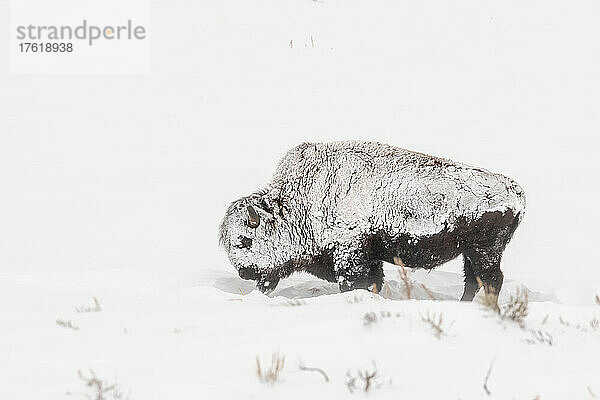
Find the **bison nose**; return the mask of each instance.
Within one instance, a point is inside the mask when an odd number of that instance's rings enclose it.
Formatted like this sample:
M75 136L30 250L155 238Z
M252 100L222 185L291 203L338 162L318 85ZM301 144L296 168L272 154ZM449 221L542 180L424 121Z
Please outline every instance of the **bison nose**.
M255 268L247 267L242 267L238 269L238 271L240 278L247 280L255 280L257 279L257 275L254 269Z

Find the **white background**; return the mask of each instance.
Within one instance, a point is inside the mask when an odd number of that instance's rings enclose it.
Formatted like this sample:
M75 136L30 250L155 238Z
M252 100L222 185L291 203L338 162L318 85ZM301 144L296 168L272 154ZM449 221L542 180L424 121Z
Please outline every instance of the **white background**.
M600 2L593 0L566 2L541 0L475 1L412 0L404 1L326 0L152 1L151 74L93 75L9 74L9 2L0 0L0 282L0 302L21 324L6 323L7 340L23 336L21 329L43 322L32 314L43 309L52 330L57 316L52 300L61 298L60 309L70 310L106 289L128 291L212 287L216 278L235 275L217 241L217 227L228 203L266 184L280 156L299 142L353 139L375 140L504 173L518 181L527 194L527 212L503 258L504 274L535 289L554 293L565 302L590 304L600 284L598 259L600 116ZM62 379L65 386L78 384L73 371L90 364L73 362L48 377L44 369L30 370L37 356L23 344L17 369L13 369L13 389L32 383L27 376L45 377L36 387L52 388L53 379ZM224 312L209 302L201 306L202 318L216 319ZM150 381L159 386L162 378L140 372L137 393ZM232 317L218 323L231 324L232 336L245 327ZM159 318L155 307L144 306L134 313ZM223 333L216 329L203 337L204 344ZM482 377L490 361L485 357L477 367ZM563 383L559 370L547 382ZM160 357L147 365L172 365ZM53 365L54 356L45 353L46 365ZM576 365L579 357L568 351Z
M506 253L505 273L535 286L574 285L600 281L595 251L598 225L600 90L599 2L595 1L559 2L464 2L460 5L442 1L315 2L300 0L273 1L259 0L251 4L236 2L153 2L152 75L111 75L82 76L8 75L7 62L0 63L0 178L4 193L0 200L0 262L2 269L35 270L138 267L149 268L227 268L225 257L217 251L216 229L227 203L264 185L284 151L301 142L352 139L375 140L480 166L515 178L527 193L527 215ZM2 23L2 54L7 55L7 24ZM9 16L6 2L1 3L0 15Z

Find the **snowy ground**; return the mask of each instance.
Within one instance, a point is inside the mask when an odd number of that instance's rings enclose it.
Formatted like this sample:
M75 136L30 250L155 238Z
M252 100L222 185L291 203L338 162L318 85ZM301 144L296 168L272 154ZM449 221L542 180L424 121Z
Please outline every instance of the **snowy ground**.
M79 399L92 392L76 374L89 368L110 382L117 380L132 400L220 398L318 398L365 397L347 390L346 371L376 367L382 376L369 398L450 399L587 399L600 396L600 327L600 307L593 298L600 293L600 270L597 257L600 186L599 174L600 10L599 1L509 0L500 2L424 0L201 0L152 0L152 73L147 75L12 75L7 72L9 2L0 0L0 399ZM504 303L521 283L530 289L530 310L523 326L491 316L478 305L456 303L461 290L458 260L430 274L414 271L410 278L427 286L437 300L433 301L418 283L408 301L397 270L387 269L388 289L381 296L363 292L339 294L334 286L307 276L290 277L269 298L253 290L251 284L236 277L223 252L217 248L217 226L229 202L266 184L278 158L300 141L375 140L505 173L519 182L527 194L527 214L502 259L507 282L499 300ZM280 381L273 386L258 382L255 357L267 361L276 350L286 357ZM442 314L446 333L438 339L421 317ZM300 363L326 371L329 383L317 372L299 370ZM75 308L94 308L93 297L100 302L100 312L77 312ZM492 362L488 381L489 397L482 385Z
M513 321L501 319L477 304L465 304L455 301L460 293L460 277L452 272L411 273L414 300L405 300L405 287L393 265L386 270L388 285L379 296L365 291L340 294L334 285L305 276L290 277L268 298L232 274L214 271L212 286L195 281L191 275L185 284L163 274L146 277L147 281L130 284L142 271L96 271L74 275L40 274L2 277L1 293L11 293L10 302L2 304L0 353L9 364L3 371L2 388L13 399L78 399L93 393L76 374L91 367L100 378L119 383L122 391L133 399L251 398L338 398L365 395L355 392L351 394L346 384L348 371L377 369L379 376L369 394L376 398L428 398L471 399L485 398L484 378L493 363L487 385L493 399L541 399L592 398L592 393L600 393L598 361L600 357L600 305L574 306L560 305L552 295L529 292L530 310L523 327ZM279 382L272 385L258 382L255 356L265 365L275 351L286 358ZM423 317L442 318L440 338ZM95 308L92 298L96 296L102 311L81 312L81 307ZM318 372L300 370L300 366L322 368L329 382ZM517 283L508 281L504 293L513 293ZM424 284L437 300L432 300L419 284ZM72 327L58 326L59 319ZM501 296L501 305L508 295Z

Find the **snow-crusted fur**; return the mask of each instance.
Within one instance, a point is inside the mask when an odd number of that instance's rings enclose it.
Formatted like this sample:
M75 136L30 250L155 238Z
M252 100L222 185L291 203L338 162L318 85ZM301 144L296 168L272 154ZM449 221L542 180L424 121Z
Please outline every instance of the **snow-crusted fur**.
M464 259L465 289L463 300L471 300L478 288L476 277L480 278L487 290L500 291L503 279L499 259L524 213L525 199L522 188L510 178L459 163L378 143L348 141L328 143L304 143L290 150L280 162L269 185L265 189L233 202L228 209L220 227L220 241L227 251L230 260L242 278L256 280L258 288L264 292L272 291L281 279L297 271L306 271L326 280L339 282L341 290L368 288L375 283L380 290L383 280L382 261L393 262L396 256L408 267L433 268L462 254Z

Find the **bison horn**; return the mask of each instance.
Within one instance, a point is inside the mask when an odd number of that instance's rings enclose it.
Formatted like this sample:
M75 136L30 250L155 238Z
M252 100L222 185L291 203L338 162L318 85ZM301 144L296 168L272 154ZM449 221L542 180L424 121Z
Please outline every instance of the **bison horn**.
M249 205L248 207L247 205L248 219L248 224L251 228L255 228L259 226L260 220L260 218L253 206Z

